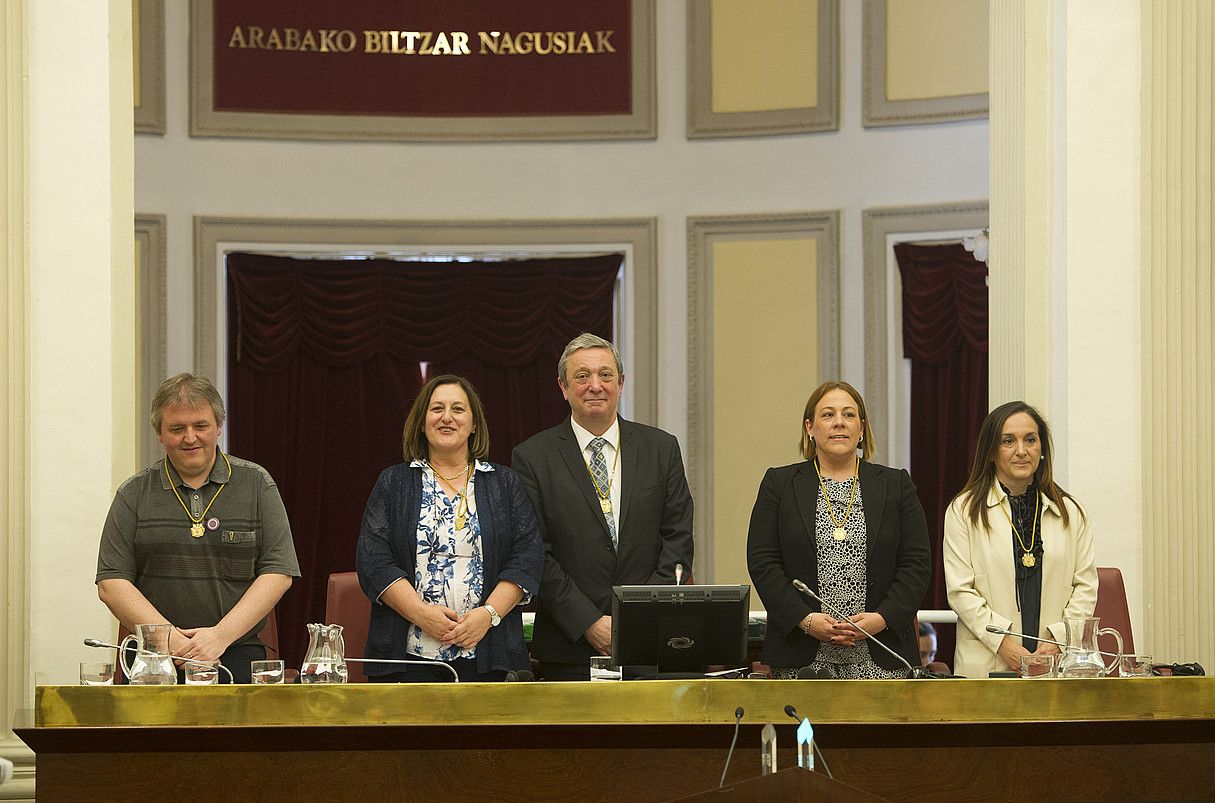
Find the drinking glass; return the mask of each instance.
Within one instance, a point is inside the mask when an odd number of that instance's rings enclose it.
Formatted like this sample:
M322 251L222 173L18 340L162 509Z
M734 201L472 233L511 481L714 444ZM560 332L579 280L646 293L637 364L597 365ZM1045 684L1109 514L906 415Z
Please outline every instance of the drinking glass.
M1056 666L1056 656L1052 654L1030 654L1021 656L1020 663L1020 677L1032 679L1050 678L1055 676Z
M89 686L112 685L114 677L114 664L101 662L82 662L79 666L79 674L80 684Z
M1139 654L1127 654L1122 656L1119 666L1120 677L1150 677L1152 674L1153 658L1151 655Z
M602 681L621 680L622 674L620 665L614 664L611 656L592 656L590 659L590 680L595 681Z
M285 662L281 660L261 660L251 662L251 675L253 684L285 684Z
M219 677L219 670L217 666L213 664L195 663L186 663L184 669L185 681L186 685L214 685L218 683Z

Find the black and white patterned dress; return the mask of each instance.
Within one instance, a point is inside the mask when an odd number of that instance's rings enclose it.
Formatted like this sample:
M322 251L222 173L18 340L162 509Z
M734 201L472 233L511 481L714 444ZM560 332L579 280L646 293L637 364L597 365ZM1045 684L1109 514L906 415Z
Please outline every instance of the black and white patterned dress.
M840 482L823 476L816 512L816 549L819 592L829 604L848 616L865 611L867 576L867 531L862 499L863 488L857 488L855 498L843 524L847 537L841 541L834 538L835 524L831 515L832 506L838 521L848 510L856 477ZM860 640L853 648L819 641L817 654L811 666L840 679L895 679L908 677L905 669L890 670L877 666L872 659L867 640ZM773 668L773 677L796 678L799 668Z

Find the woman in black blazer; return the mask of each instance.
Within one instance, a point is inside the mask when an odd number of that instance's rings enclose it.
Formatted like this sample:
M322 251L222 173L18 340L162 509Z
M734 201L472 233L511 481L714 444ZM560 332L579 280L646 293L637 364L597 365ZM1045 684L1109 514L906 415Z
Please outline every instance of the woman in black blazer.
M926 520L908 472L868 462L873 450L872 434L861 394L847 382L831 381L820 386L810 395L803 417L800 449L805 461L768 470L760 486L749 527L747 553L750 576L768 614L763 656L776 677L796 677L801 667L814 666L816 674L842 678L896 678L908 675L904 665L879 647L871 647L854 622L915 666L920 663L914 620L930 580L930 548ZM802 581L848 618L840 619L792 586L795 579Z

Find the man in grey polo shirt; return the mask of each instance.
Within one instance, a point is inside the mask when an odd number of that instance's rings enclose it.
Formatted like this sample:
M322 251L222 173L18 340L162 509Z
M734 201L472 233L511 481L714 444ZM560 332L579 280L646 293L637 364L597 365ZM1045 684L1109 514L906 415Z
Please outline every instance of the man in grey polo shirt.
M219 660L232 672L237 682L250 682L250 661L266 658L258 636L271 609L300 574L286 512L274 481L261 466L217 451L217 444L225 418L224 404L208 379L184 373L164 381L153 399L150 419L167 456L125 482L118 490L103 528L96 580L100 599L125 626L171 622L170 650L173 655L209 662Z

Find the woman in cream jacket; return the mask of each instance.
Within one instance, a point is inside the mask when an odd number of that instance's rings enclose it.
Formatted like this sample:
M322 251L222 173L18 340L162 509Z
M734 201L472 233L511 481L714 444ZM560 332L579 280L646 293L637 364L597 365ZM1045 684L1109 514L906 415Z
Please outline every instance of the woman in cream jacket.
M981 426L969 481L947 510L944 526L943 556L949 605L959 617L954 668L955 675L985 679L991 671L1018 671L1021 656L1032 653L1058 653L1060 648L1047 642L988 632L988 624L1055 641L1065 641L1064 618L1092 617L1096 600L1097 580L1092 539L1085 514L1076 501L1054 482L1051 463L1053 447L1047 423L1033 407L1020 401L1003 404L990 413Z

